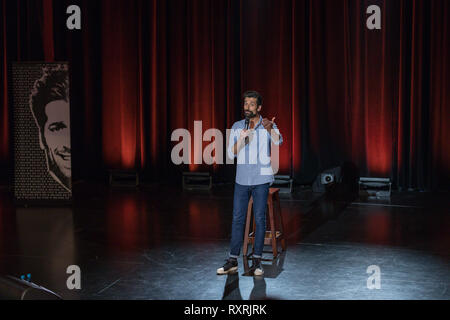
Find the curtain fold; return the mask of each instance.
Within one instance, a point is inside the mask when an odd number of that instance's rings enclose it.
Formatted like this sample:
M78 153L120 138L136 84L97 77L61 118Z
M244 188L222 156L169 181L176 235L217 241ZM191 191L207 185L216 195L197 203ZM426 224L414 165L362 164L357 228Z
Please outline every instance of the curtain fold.
M450 139L449 60L449 2L444 0L370 0L148 0L123 1L119 0L78 1L58 0L12 1L1 0L0 11L0 101L0 165L3 178L12 167L12 126L8 92L8 65L14 61L69 61L71 68L71 87L73 170L74 179L101 178L107 169L127 169L140 171L150 180L178 179L182 170L210 171L220 180L233 180L233 166L196 164L176 166L171 163L170 154L175 142L170 141L172 130L186 127L191 133L191 146L203 146L191 154L191 161L201 159L202 151L210 142L194 136L194 121L202 121L202 130L217 128L223 132L242 117L241 94L246 90L258 90L263 96L263 115L270 119L275 116L285 141L280 150L280 174L291 174L298 183L309 183L324 169L350 162L358 168L361 176L390 177L399 188L425 190L448 189L450 185ZM82 30L67 30L65 23L67 18L66 7L72 4L80 5L82 15ZM366 8L374 3L381 8L382 30L368 30Z

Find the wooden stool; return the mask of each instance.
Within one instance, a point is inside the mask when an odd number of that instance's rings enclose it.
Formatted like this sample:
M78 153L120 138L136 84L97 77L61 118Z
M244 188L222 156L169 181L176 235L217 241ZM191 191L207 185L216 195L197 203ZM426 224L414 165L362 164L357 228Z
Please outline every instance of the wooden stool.
M286 244L283 231L283 226L279 196L279 188L269 188L269 191L267 200L268 210L270 225L270 230L265 232L264 245L272 245L272 250L273 256L275 259L278 255L278 243L281 242L282 251L286 251ZM248 244L251 243L252 245L252 253L249 255L253 254L254 250L255 233L256 227L255 219L253 217L253 229L252 233L249 233L252 213L253 200L251 196L248 206L248 209L246 223L243 247L243 252L244 256L247 256L248 248ZM275 214L278 218L279 222L278 226L279 230L276 230L275 219Z

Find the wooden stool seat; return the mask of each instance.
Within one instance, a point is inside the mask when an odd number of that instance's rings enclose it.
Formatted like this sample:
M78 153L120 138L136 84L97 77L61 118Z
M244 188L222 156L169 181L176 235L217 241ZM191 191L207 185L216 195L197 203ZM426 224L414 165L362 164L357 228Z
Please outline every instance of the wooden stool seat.
M280 203L279 196L279 188L269 188L269 191L267 201L268 210L266 210L266 215L268 212L270 225L270 229L265 231L264 245L271 245L274 259L278 256L278 243L281 243L282 252L286 250L286 242L284 237ZM253 254L255 237L256 226L254 216L253 214L252 216L253 200L251 196L248 207L243 247L243 252L244 256L248 256L248 245L252 243L252 253L249 255ZM252 231L250 234L250 225L253 217L253 224ZM276 219L279 221L276 227Z

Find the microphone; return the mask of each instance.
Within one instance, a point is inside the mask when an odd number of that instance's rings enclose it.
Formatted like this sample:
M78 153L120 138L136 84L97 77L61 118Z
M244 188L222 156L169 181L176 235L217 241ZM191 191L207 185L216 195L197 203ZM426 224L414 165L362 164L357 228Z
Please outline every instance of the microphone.
M245 120L245 130L248 130L249 126L249 119L246 115ZM247 137L245 137L245 144L248 144L249 142L249 138Z

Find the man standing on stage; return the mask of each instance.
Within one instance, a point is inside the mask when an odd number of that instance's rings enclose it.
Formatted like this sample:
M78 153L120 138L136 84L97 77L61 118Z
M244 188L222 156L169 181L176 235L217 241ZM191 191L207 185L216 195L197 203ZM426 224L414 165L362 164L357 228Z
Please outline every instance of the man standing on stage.
M262 104L262 97L257 91L246 91L243 96L245 119L235 122L232 127L227 152L230 158L237 157L237 167L234 194L233 209L232 232L229 257L221 268L217 269L217 274L225 274L236 272L238 268L237 259L239 255L243 240L246 217L249 199L253 196L253 209L256 223L255 246L252 269L257 277L264 274L261 263L266 227L266 206L269 187L274 181L273 173L270 162L270 148L271 141L276 145L280 145L283 139L274 121L275 117L270 121L260 115ZM268 161L263 161L265 157Z

